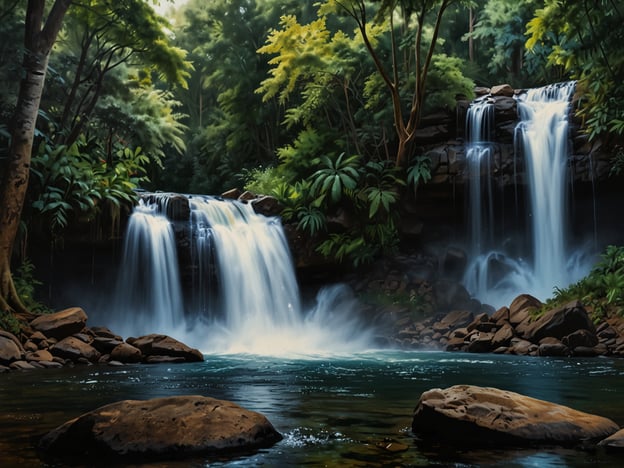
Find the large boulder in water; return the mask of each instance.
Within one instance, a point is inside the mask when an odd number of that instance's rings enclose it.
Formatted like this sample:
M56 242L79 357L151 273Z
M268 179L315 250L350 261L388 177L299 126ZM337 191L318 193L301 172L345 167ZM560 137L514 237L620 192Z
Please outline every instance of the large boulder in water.
M533 398L512 392L493 388L464 385L458 385L444 389L433 389L423 393L414 412L412 427L413 432L422 437L432 437L475 445L503 444L523 445L539 443L547 444L551 443L573 445L589 440L599 440L614 434L619 428L616 423L606 418L581 412L568 407Z
M61 340L67 337L82 331L86 325L87 321L87 315L82 308L77 307L73 307L58 312L39 316L30 322L30 326L35 330L43 333L46 337Z
M243 408L231 402L202 396L175 396L144 401L126 400L104 406L65 423L44 436L38 446L45 456L64 459L101 461L105 459L144 460L160 460L201 455L243 452L272 445L283 438L263 415Z

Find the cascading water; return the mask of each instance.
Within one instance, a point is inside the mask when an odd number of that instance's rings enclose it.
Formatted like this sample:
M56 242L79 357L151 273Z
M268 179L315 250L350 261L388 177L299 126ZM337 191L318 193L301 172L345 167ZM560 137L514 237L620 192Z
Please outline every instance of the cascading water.
M323 289L318 294L316 307L306 312L302 311L298 286L287 243L279 218L255 214L252 205L201 196L189 196L190 209L191 254L193 274L191 293L183 302L179 293L181 282L173 235L151 247L153 258L141 246L146 245L141 239L151 239L167 228L171 232L170 221L159 211L166 211L166 194L159 194L157 202L147 208L140 205L132 216L126 238L124 266L118 286L120 297L116 304L117 310L123 311L123 316L118 315L114 327L130 334L141 334L156 331L173 335L206 352L247 353L271 355L314 354L360 351L370 347L372 340L371 331L362 326L355 317L355 302L345 286L335 286ZM147 274L146 264L159 263L160 278ZM175 300L164 300L155 308L155 304L168 291L176 291ZM162 251L175 253L167 258L168 264L163 263ZM149 310L158 311L158 323L155 315L149 316ZM141 247L141 253L134 252L137 247Z
M116 287L111 309L112 318L120 333L128 334L165 333L179 326L177 318L183 310L183 305L178 268L178 261L173 230L169 221L163 214L159 213L157 205L147 205L141 202L135 209L129 220L125 240L122 264Z
M490 140L494 122L494 105L486 100L473 102L467 111L466 124L467 143L466 154L466 159L470 176L468 183L469 191L470 217L468 221L470 226L470 250L472 255L480 255L485 248L493 242L493 202L491 170L492 144Z
M529 90L517 98L520 121L516 128L516 146L525 161L529 203L529 211L526 222L531 227L532 239L531 252L523 257L509 255L501 249L488 251L478 250L467 270L464 282L470 292L484 302L497 306L508 305L516 295L523 292L531 294L543 300L552 295L554 287L564 287L583 276L588 270L588 266L583 264L582 253L571 251L566 238L567 224L567 161L569 153L568 117L570 100L575 88L575 82L567 82Z
M527 91L518 102L520 121L517 130L527 168L530 205L532 218L533 254L533 274L535 286L539 288L537 294L542 296L551 294L554 286L567 285L571 280L567 262L569 254L566 237L567 226L567 183L569 147L568 116L570 99L575 89L574 81Z

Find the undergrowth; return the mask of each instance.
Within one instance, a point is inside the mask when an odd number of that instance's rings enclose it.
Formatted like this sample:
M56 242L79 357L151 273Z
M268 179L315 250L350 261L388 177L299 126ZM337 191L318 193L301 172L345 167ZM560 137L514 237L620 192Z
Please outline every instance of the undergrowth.
M580 300L590 313L595 322L610 315L624 316L624 247L611 245L606 248L599 261L592 269L588 275L577 282L565 288L555 288L553 297L545 302L543 310L548 310L574 300Z
M16 290L24 306L31 312L37 314L50 313L51 309L44 304L38 301L35 297L37 287L42 285L43 283L35 278L35 267L31 261L26 258L14 273L13 277Z

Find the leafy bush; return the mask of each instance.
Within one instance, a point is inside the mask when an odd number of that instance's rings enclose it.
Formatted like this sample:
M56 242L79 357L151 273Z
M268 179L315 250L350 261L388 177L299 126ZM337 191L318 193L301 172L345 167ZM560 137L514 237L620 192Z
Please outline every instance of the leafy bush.
M76 143L68 146L42 143L37 154L33 156L31 169L32 179L30 190L33 197L32 207L39 216L38 221L49 228L53 235L60 235L67 226L71 217L83 216L90 221L100 212L103 206L109 206L118 212L122 204L132 206L136 200L135 188L146 179L146 167L151 161L140 149L121 148L104 160L100 155L99 148L97 143L80 138Z
M395 165L388 161L384 162L370 162L366 164L363 171L364 179L366 183L364 190L370 205L369 210L369 218L373 219L380 211L383 207L383 212L387 215L391 213L391 205L395 204L399 199L398 187L406 184L399 177L399 170Z
M37 314L43 314L53 312L50 308L35 298L37 287L43 284L35 278L35 268L31 261L26 258L16 270L13 275L14 286L19 297L22 303L28 311ZM5 330L15 335L19 334L23 324L20 321L11 311L0 310L0 330Z
M330 204L335 204L339 202L345 192L356 188L360 174L357 170L359 163L359 156L355 155L345 158L345 154L343 151L335 161L326 156L321 157L322 168L316 171L312 176L313 182L311 188L314 193L318 194L320 203L326 200Z
M43 283L35 278L35 268L31 261L27 259L24 259L21 265L17 268L13 277L16 290L23 304L30 312L39 314L52 312L50 308L38 301L35 297L37 287L42 285Z
M596 264L587 276L566 288L555 288L555 293L553 298L546 301L544 309L552 308L572 300L580 300L592 311L596 320L612 313L624 315L624 247L609 245L601 256L601 260Z
M264 168L260 167L249 170L243 170L243 174L245 181L244 188L256 194L269 195L275 195L274 192L277 187L284 185L287 181L285 176L280 172L278 168L272 167Z

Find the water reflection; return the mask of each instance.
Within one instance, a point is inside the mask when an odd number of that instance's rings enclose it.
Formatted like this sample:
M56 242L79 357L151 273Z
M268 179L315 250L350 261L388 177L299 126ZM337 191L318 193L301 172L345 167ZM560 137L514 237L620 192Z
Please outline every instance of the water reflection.
M0 383L0 458L2 465L39 466L34 447L36 438L64 421L102 405L123 399L145 399L170 395L197 394L231 400L249 409L263 413L285 437L278 445L250 456L232 460L194 460L190 466L218 465L237 466L263 465L270 466L481 466L586 466L591 460L608 464L615 460L606 455L554 448L535 450L454 450L446 446L422 445L411 433L411 413L421 393L432 388L463 384L492 386L567 405L580 410L609 417L619 424L624 424L624 410L617 395L624 387L624 362L610 359L554 359L507 356L409 352L376 352L337 358L281 359L253 356L207 356L206 362L198 364L112 367L83 367L33 372L16 372L2 376ZM405 446L406 450L394 453L381 448L388 439Z

